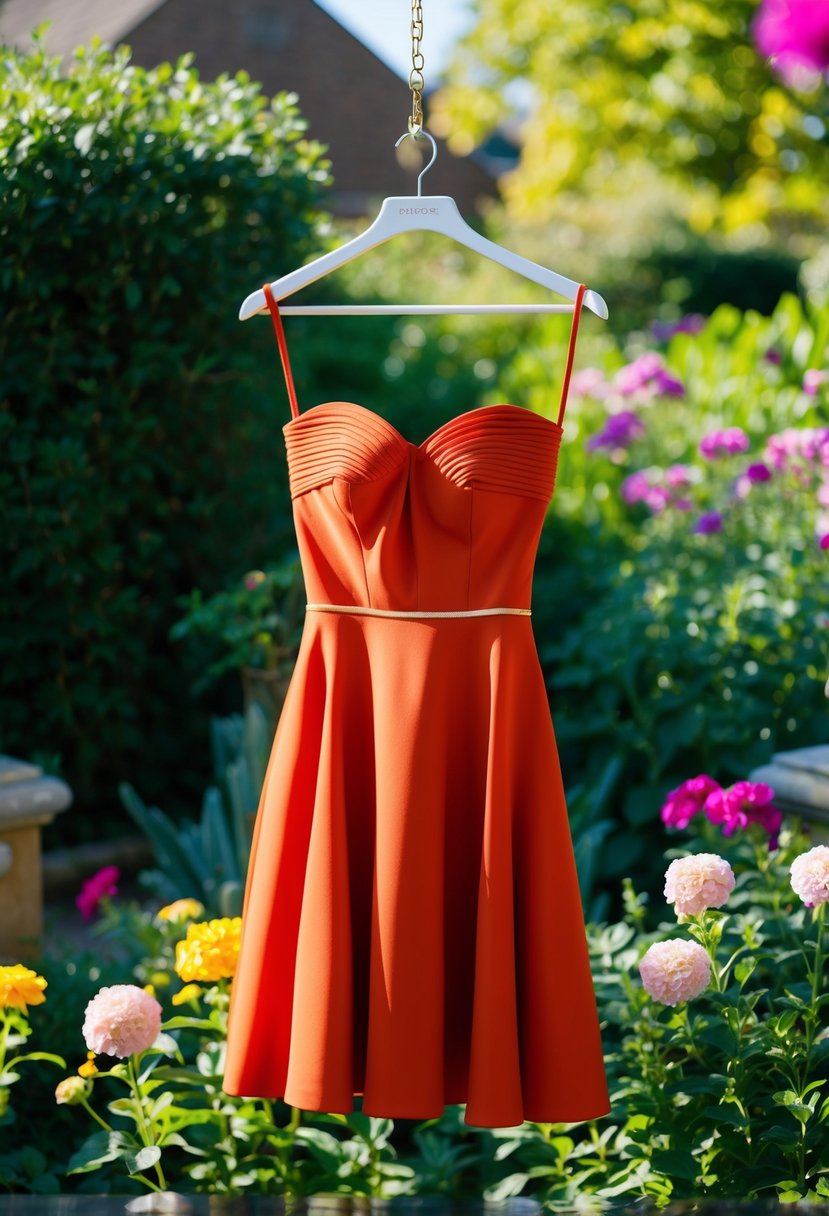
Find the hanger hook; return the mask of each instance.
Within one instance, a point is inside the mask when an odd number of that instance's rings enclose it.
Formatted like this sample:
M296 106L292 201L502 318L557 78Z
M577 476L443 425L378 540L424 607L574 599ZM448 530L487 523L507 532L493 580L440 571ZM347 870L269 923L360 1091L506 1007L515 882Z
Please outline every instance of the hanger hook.
M414 139L417 139L419 135L425 137L431 141L433 149L431 158L418 175L417 190L417 196L421 198L421 180L426 172L432 165L436 159L437 151L437 147L435 139L429 132L422 128L414 132L407 131L394 143L397 148L403 140L410 136Z

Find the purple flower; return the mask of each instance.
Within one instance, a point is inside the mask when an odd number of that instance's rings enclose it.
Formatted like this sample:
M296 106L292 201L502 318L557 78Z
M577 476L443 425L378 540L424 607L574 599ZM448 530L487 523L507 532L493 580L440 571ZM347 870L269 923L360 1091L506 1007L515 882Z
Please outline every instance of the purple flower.
M715 430L702 437L699 444L699 451L706 459L715 459L721 454L731 455L746 451L750 445L748 437L740 427L730 427L723 429Z
M703 513L696 522L692 530L694 533L705 534L717 533L721 531L723 521L721 513L714 511L713 512Z
M657 394L667 396L682 397L686 396L684 386L679 379L662 368L657 374L653 381Z
M744 474L750 482L762 482L770 480L772 476L772 472L766 464L762 462L757 462L748 466Z
M825 550L829 549L829 532L820 537L818 542L820 550Z
M779 365L782 361L782 356L781 352L774 348L770 348L763 354L763 360L773 365Z
M666 341L680 333L692 335L699 334L706 324L706 318L701 314L687 314L674 323L669 323L656 321L651 324L651 333L658 341Z
M621 410L607 418L603 430L589 440L586 446L588 450L595 450L602 447L615 448L626 448L633 440L642 436L645 432L644 424L633 410Z
M829 372L824 371L817 369L808 369L804 372L802 388L804 392L810 395L816 395L820 386L829 380Z
M693 817L702 810L707 797L712 793L720 789L719 783L706 774L702 774L685 782L669 792L660 813L663 822L668 826L679 828L685 828Z
M789 83L797 84L805 72L822 72L829 68L829 7L824 0L763 0L753 26L754 41L761 54L773 60L774 66Z

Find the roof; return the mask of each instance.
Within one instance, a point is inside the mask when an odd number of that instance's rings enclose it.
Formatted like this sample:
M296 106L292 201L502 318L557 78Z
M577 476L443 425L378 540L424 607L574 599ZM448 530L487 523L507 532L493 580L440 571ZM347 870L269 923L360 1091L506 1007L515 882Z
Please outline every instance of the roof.
M135 26L164 4L167 0L1 0L0 5L0 42L25 50L31 46L31 31L43 22L51 23L44 40L48 49L52 54L67 55L77 47L87 43L95 33L106 43L113 45L124 39Z

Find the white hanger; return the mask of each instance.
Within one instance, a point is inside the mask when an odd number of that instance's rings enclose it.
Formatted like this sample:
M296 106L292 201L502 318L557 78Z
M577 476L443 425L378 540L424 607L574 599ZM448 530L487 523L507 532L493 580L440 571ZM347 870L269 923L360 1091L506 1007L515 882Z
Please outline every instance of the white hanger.
M274 298L280 301L395 235L414 230L429 230L445 235L517 273L574 301L579 287L578 283L511 251L480 235L464 220L451 196L421 196L421 179L437 157L437 146L432 135L420 129L433 145L432 157L418 175L418 192L416 196L394 196L385 198L377 216L369 228L343 245L270 284ZM337 305L321 303L312 305L280 307L282 315L332 315L518 313L564 313L573 311L571 306L558 304L432 304ZM240 309L239 319L244 320L268 309L264 291L260 288L247 296ZM608 318L607 304L597 292L586 290L583 304L603 320ZM411 132L407 132L396 141L396 148Z

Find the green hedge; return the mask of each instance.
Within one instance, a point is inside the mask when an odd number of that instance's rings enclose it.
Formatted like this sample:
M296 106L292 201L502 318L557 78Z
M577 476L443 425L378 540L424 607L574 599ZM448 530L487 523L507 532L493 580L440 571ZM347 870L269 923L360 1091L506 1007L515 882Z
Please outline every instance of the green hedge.
M4 181L0 198L2 317L0 321L0 554L2 559L0 701L4 751L43 758L71 782L80 808L116 807L115 783L128 778L169 806L201 786L208 771L206 708L195 713L178 652L168 640L177 595L222 582L228 570L277 556L291 532L280 428L284 394L270 334L263 325L239 325L238 302L257 284L306 260L320 244L319 189L329 181L323 146L306 140L295 94L281 93L269 102L244 73L202 82L187 57L148 71L130 64L127 49L81 48L67 69L46 54L38 38L28 54L5 49L0 67L0 152Z

